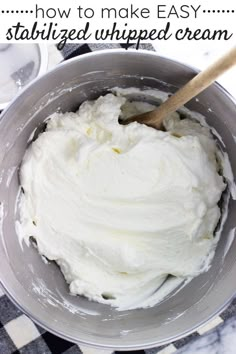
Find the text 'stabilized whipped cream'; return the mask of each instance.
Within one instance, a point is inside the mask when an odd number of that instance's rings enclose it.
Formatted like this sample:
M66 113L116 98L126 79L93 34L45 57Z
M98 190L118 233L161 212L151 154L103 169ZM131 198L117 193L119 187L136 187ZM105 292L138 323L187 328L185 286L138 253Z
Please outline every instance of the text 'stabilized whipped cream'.
M36 239L39 253L58 263L73 294L83 295L92 300L112 305L121 310L152 306L161 300L180 283L208 270L219 237L214 237L214 231L220 219L220 209L217 205L226 186L222 177L218 172L219 168L216 157L217 147L208 127L192 119L181 119L176 112L165 120L166 131L159 131L136 122L125 126L118 123L118 118L149 110L155 108L147 103L136 102L130 103L126 97L130 91L118 89L94 101L84 102L77 113L54 113L47 122L47 129L31 145L26 153L22 164L20 176L24 193L21 200L21 225L25 240L32 236Z

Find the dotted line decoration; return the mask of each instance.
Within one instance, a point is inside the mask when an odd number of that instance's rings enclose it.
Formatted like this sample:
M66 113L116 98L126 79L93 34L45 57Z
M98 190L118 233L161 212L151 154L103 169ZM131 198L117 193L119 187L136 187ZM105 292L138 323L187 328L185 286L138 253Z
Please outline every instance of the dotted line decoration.
M20 14L27 13L25 14L31 13L31 14L35 12L32 10L1 10L1 13L4 14L12 14L16 13L17 14L22 13Z
M32 13L35 11L31 10L2 10L1 13L3 14L7 13L6 14L12 13L11 14L17 13L15 14L23 13L21 14L25 13L27 14L28 13ZM203 13L235 13L236 11L234 10L203 10Z
M235 10L203 10L203 13L235 13Z
M3 14L7 13L5 14L11 14L9 13L13 14L15 13L17 14L22 13L20 14L27 13L25 14L31 13L31 14L35 12L32 10L1 10L2 15ZM235 13L236 11L234 9L230 10L205 10L204 8L203 13Z

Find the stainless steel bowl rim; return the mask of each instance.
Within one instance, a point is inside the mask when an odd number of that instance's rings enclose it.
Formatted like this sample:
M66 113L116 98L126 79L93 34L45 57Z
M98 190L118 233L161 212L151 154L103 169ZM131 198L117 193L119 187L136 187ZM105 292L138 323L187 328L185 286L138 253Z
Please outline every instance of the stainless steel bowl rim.
M28 311L20 304L14 299L8 291L6 286L1 282L1 285L9 298L21 311L29 317L37 324L42 327L46 330L61 338L69 341L79 345L83 345L91 347L98 349L109 349L123 351L127 350L128 351L147 349L153 348L157 347L157 342L150 342L149 344L145 344L145 346L140 345L136 345L124 346L120 345L119 347L115 347L108 345L104 346L98 345L94 342L74 341L74 338L58 332L54 330L49 327L44 323L42 321L38 320L36 315ZM187 331L178 336L175 336L163 341L158 341L158 347L163 345L169 344L187 336L191 334L201 327L206 325L212 321L216 317L227 308L230 303L234 298L236 294L236 290L234 295L230 298L214 313L207 320L202 322L191 328Z

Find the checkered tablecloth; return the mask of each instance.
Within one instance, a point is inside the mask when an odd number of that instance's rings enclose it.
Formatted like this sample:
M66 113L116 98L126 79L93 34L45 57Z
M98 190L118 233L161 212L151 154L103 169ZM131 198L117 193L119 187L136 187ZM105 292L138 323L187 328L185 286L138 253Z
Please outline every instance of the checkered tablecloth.
M107 353L111 353L111 351L95 350L91 348L81 347L72 343L59 338L36 325L11 302L0 288L0 354L75 354L80 353L89 354L98 353L102 354ZM148 354L168 354L175 353L177 354L186 353L184 347L192 341L196 341L199 336L206 336L206 333L217 326L224 326L224 321L230 321L230 318L236 316L236 298L227 309L219 316L206 325L191 335L166 346L147 350L141 350L133 353ZM83 44L81 45L67 45L64 49L62 54L66 59L96 50L104 49L104 45L94 44ZM107 45L106 48L125 48L125 45ZM141 47L153 51L152 45L145 45ZM187 353L192 354L191 351ZM223 354L219 352L217 354Z

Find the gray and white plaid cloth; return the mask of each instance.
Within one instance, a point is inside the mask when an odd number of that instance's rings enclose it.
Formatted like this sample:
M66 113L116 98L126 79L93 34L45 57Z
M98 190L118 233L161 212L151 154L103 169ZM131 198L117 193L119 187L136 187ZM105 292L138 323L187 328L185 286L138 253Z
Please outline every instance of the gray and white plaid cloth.
M85 348L57 337L35 324L11 302L0 288L0 354L80 354L78 353L88 354L97 353L94 349ZM189 336L162 347L145 350L141 350L133 352L139 354L169 354L173 353L178 354L193 354L197 353L218 354L236 354L236 346L230 345L229 341L229 333L234 332L236 327L236 298L230 306L219 316L203 327ZM67 59L96 50L120 48L128 49L126 45L118 44L84 44L78 45L70 44L65 46L62 52L64 58ZM140 47L141 49L154 50L150 44L145 44ZM105 351L97 351L103 354ZM228 341L226 346L224 341ZM234 338L236 339L236 333Z

